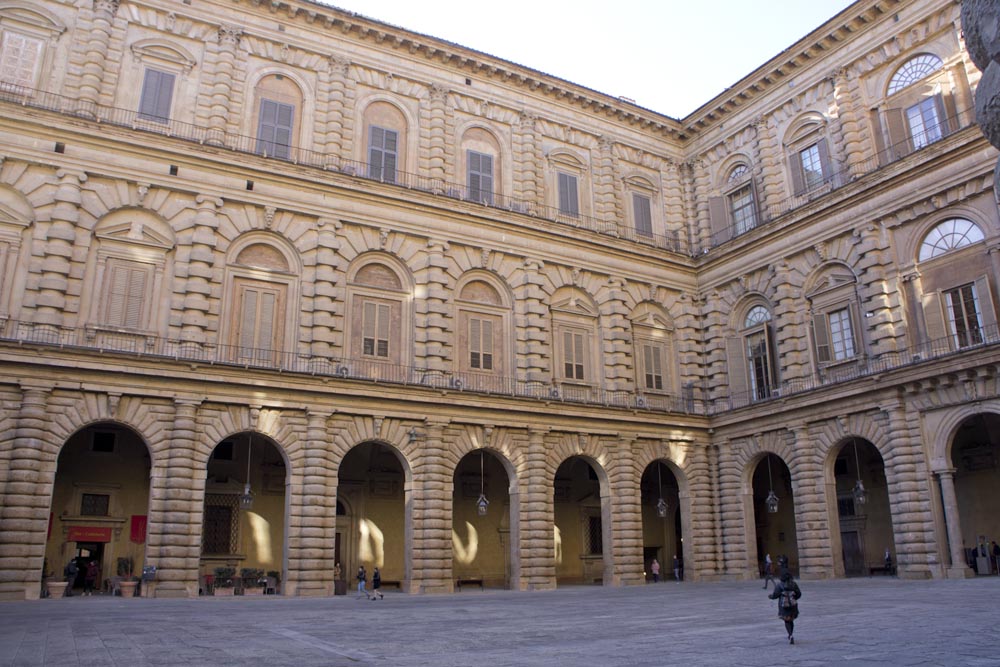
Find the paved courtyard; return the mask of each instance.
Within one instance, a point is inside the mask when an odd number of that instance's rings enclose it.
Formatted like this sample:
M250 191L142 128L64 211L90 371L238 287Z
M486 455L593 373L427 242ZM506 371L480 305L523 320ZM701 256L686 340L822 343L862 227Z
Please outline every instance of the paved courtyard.
M0 666L39 665L144 665L390 666L471 666L596 665L1000 665L1000 578L912 582L877 576L869 579L804 582L795 646L787 646L774 601L767 600L760 583L667 583L627 588L575 587L546 592L469 591L447 596L412 596L391 592L380 601L355 600L353 596L318 599L252 598L204 598L193 600L124 599L99 596L0 604Z

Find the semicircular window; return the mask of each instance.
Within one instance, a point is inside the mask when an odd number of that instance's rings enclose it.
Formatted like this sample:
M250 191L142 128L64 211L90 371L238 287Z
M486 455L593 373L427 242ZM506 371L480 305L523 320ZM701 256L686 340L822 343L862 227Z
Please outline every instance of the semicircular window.
M942 59L932 54L921 54L907 61L894 74L890 81L887 94L891 95L917 82L943 67Z
M953 250L984 240L984 235L981 229L971 221L961 218L951 218L940 223L931 230L925 237L920 247L919 260L922 261L937 257Z

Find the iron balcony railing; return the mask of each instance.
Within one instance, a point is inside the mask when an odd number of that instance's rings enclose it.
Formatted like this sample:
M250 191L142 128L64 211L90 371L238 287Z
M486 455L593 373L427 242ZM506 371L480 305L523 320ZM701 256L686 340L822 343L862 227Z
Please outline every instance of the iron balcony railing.
M707 401L708 414L717 414L753 405L804 393L820 388L884 373L908 366L946 357L964 354L1000 344L1000 326L996 324L969 330L961 335L951 335L922 343L911 349L883 353L868 357L862 356L823 366L817 376L786 380L772 387L761 387L757 389Z
M351 177L384 183L482 206L486 209L499 209L559 223L603 235L674 252L680 252L679 235L675 233L665 235L637 230L618 220L607 220L581 214L562 212L557 208L495 192L474 188L437 178L395 170L386 170L368 163L347 159L337 155L274 142L182 122L170 118L141 114L136 111L82 102L78 99L7 83L0 82L0 101L89 120L102 124L169 137L231 151L337 173Z
M924 127L919 147L914 139L905 139L880 151L877 155L831 173L808 189L766 206L755 198L754 219L739 222L731 221L724 228L713 233L710 239L710 249L714 248L756 229L774 223L788 214L875 171L899 161L908 156L925 150L948 137L975 125L974 120L960 127L961 119L965 112L957 112L953 116L941 118L936 125ZM726 200L727 215L732 215Z

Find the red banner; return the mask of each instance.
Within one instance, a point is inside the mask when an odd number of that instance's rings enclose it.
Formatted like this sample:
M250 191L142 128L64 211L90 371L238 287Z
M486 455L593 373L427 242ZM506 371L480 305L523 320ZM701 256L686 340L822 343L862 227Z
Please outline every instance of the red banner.
M108 527L71 526L68 530L67 542L93 542L106 543L111 542L112 529Z
M134 543L142 544L146 541L147 523L147 515L132 515L131 518L130 541Z

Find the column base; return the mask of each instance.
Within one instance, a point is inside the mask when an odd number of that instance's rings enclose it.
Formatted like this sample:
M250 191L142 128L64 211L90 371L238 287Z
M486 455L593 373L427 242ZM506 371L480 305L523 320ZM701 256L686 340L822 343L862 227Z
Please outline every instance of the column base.
M953 566L948 568L947 573L947 578L954 579L960 579L973 578L976 576L973 570L966 566Z

